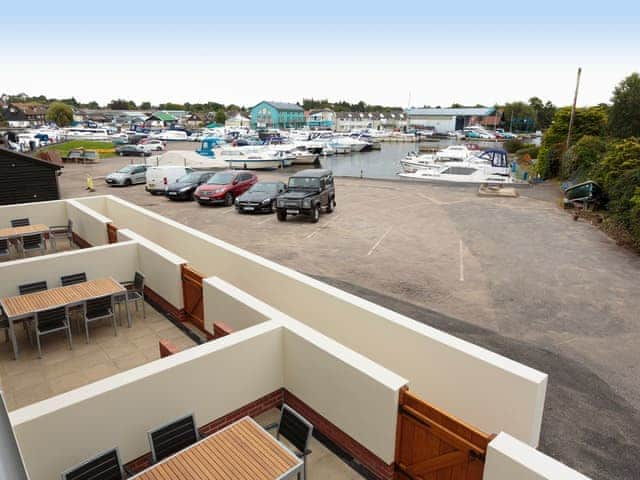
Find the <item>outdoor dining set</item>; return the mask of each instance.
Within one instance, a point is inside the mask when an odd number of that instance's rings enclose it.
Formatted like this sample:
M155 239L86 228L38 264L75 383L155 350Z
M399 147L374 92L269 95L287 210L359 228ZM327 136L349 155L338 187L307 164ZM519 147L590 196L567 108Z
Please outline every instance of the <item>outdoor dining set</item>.
M144 316L144 275L137 271L132 281L119 282L111 278L88 279L85 271L60 276L60 285L50 288L45 279L17 286L18 295L0 298L0 326L5 332L6 341L11 341L15 358L18 359L19 352L15 328L21 322L30 344L36 343L39 357L43 357L40 337L58 332L65 332L70 348L73 349L72 334L72 323L76 322L77 330L83 330L87 344L90 340L90 324L103 320L112 322L114 335L117 335L115 306L124 305L126 309L128 326L131 327L130 303L134 303L138 310L138 302L141 302Z
M122 466L117 446L101 453L61 473L62 480L121 480L125 478L135 478L139 480L175 479L188 480L255 480L306 479L306 457L313 452L308 448L314 425L286 404L281 409L279 422L263 427L250 417L244 417L205 438L201 438L192 413L150 430L147 434L151 455L151 465L142 471L134 472ZM276 429L275 438L266 431Z
M0 257L10 258L12 256L24 257L28 254L35 253L45 254L47 249L47 241L49 241L51 248L57 252L57 240L68 240L71 247L73 241L72 234L72 223L71 219L66 225L49 226L42 224L31 224L30 218L19 218L17 219L11 219L11 227L0 228Z

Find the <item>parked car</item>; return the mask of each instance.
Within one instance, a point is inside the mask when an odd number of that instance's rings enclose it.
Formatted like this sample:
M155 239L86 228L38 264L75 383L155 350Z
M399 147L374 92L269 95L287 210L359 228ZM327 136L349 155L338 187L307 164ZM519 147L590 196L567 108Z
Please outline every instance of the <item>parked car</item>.
M234 199L245 192L258 181L258 177L254 173L229 170L216 173L205 183L199 186L194 193L194 198L198 201L200 205L222 203L229 206L234 205Z
M235 203L236 208L240 213L249 212L273 212L275 207L276 199L287 190L286 184L282 182L258 182L251 187L248 191L236 198Z
M287 192L278 197L276 203L277 217L279 221L286 221L287 215L304 215L310 217L312 222L318 222L321 209L324 209L326 213L331 213L336 206L334 181L332 171L324 169L309 169L298 172L289 178Z
M156 167L148 167L145 190L154 195L160 194L164 194L169 184L174 183L179 178L193 171L193 169L183 166L158 166Z
M198 186L206 182L209 178L215 174L214 172L193 171L179 178L174 182L168 185L165 194L170 200L193 200L193 194Z
M147 156L151 155L150 151L145 150L145 149L138 145L125 144L127 145L120 145L115 148L115 152L121 156Z
M110 174L105 177L105 182L112 186L127 186L135 184L146 183L146 174L148 166L141 164L132 164L124 167L117 171Z
M510 132L505 132L504 129L497 129L496 128L495 133L496 138L501 139L514 139L518 136Z
M142 140L138 145L146 151L150 152L155 151L163 151L166 147L166 143L161 140L155 139L146 138Z

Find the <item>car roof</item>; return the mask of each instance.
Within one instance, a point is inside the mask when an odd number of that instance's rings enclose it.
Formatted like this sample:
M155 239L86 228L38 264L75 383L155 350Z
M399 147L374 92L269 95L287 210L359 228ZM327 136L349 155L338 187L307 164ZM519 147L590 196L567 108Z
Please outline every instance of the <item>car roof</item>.
M329 175L332 175L332 171L327 169L306 169L295 173L292 177L321 177Z

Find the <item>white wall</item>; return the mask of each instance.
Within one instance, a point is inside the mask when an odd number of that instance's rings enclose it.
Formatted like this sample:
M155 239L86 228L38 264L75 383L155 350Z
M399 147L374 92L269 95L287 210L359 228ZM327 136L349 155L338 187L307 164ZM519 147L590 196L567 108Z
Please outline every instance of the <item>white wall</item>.
M111 221L110 219L79 202L74 200L67 200L67 213L68 217L73 223L72 228L74 232L93 246L103 245L108 244L107 225Z
M251 297L242 291L238 291L233 295L229 294L226 282L221 284L217 277L211 277L203 280L204 323L206 331L213 332L213 322L223 322L232 327L236 331L251 327L269 319L266 315L248 305L251 301Z
M111 277L118 281L132 280L135 272L139 269L138 260L138 248L136 242L127 242L79 250L75 250L0 263L0 297L18 295L18 285L39 281L46 280L49 288L60 286L60 277L64 275L86 272L88 279Z
M121 227L127 226L183 257L206 276L218 276L253 296L410 380L412 390L428 401L488 433L505 431L534 446L538 445L546 389L547 375L352 295L178 223L114 197L107 197L107 213ZM247 324L228 322L233 328L244 328Z
M31 480L48 480L58 477L60 472L104 450L118 446L123 461L129 461L149 451L146 431L188 413L194 413L198 426L205 424L282 387L282 327L272 322L190 349L12 412L10 416Z
M501 433L489 443L486 458L483 480L590 480L586 476L547 456L505 433Z
M118 229L118 242L132 240L138 242L138 252L139 268L145 277L145 284L176 308L182 309L184 305L181 272L181 265L187 262L183 259L156 244L128 229Z
M61 225L66 225L68 221L66 204L66 200L54 200L56 201L38 202L13 205L0 206L0 228L11 227L11 219L24 218L29 218L31 224L43 224L48 226Z
M89 197L85 197L77 198L73 199L73 200L86 206L105 216L107 215L106 202L106 196L91 196Z

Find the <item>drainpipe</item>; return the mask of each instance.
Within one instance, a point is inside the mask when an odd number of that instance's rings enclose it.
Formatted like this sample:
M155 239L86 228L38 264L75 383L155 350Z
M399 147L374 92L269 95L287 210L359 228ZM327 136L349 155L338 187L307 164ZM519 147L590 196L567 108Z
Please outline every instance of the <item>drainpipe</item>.
M2 391L0 391L0 480L28 480L28 477L11 423Z

